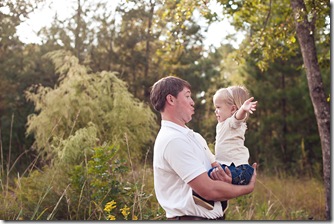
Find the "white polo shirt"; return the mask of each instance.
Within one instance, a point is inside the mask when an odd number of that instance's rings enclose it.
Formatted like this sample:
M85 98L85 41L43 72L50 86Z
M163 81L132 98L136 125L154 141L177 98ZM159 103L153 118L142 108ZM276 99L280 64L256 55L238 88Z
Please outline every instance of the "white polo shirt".
M206 173L211 167L210 161L206 155L205 150L210 150L206 142L202 136L188 128L186 128L169 121L161 120L161 128L157 136L154 147L154 156L153 160L154 176L154 184L157 200L166 212L166 217L169 218L177 216L189 215L210 218L217 218L223 216L222 206L220 202L215 202L214 209L212 210L208 210L194 203L192 196L192 190L188 183L196 177L203 173Z

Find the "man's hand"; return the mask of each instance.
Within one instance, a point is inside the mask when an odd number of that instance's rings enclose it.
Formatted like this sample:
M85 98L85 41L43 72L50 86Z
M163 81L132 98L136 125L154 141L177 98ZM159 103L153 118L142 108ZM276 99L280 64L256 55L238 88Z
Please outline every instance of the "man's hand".
M257 173L256 172L257 165L255 162L252 166L254 170L252 177L248 185L232 185L232 179L230 170L226 167L224 172L221 166L216 167L211 173L209 178L206 172L199 175L189 182L190 187L199 195L207 200L219 201L223 201L227 200L251 193L255 187L256 177ZM212 184L208 184L209 181Z
M212 171L210 175L211 179L216 180L218 180L226 182L231 184L232 182L232 175L228 167L225 167L225 172L220 165L213 169L213 171Z
M254 171L251 179L248 185L250 185L252 188L251 193L254 189L256 180L257 173L256 171L257 167L257 163L253 163L252 167L254 168Z
M220 165L212 171L210 175L211 179L223 181L231 184L232 182L232 176L230 171L226 165L225 170L225 172ZM248 185L243 185L248 187L248 193L250 193L254 190L256 181L257 171L256 173L257 163L253 163L252 167L254 168L254 171L251 179Z

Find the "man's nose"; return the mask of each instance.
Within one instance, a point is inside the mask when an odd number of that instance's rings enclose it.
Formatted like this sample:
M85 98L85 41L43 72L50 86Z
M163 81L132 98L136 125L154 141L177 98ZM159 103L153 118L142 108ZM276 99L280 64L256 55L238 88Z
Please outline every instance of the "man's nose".
M195 106L195 103L193 99L191 97L191 105L194 106Z

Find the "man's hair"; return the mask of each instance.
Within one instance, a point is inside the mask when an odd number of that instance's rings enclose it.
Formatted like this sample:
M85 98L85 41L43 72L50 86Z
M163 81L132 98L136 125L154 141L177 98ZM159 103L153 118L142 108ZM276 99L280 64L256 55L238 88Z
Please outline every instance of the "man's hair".
M191 85L186 81L180 78L173 76L167 76L157 81L152 87L150 95L150 100L152 105L155 110L159 112L163 112L165 107L166 101L166 96L170 94L174 96L175 97L177 97L178 93L182 91L184 87L191 88Z

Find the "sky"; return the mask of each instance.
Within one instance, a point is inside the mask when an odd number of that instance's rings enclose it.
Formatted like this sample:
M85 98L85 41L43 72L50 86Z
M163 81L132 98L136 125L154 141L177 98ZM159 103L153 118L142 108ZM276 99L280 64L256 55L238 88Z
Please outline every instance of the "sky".
M48 26L52 23L53 17L57 12L59 18L62 19L66 18L72 10L76 1L72 0L46 0L45 4L31 14L29 19L22 23L17 27L17 32L21 41L25 43L41 43L41 40L38 38L37 33L43 26ZM226 19L225 21L213 23L209 28L207 33L204 33L205 39L204 43L207 49L211 44L215 47L219 47L221 43L225 44L228 43L232 44L236 49L241 42L244 36L241 33L237 35L237 41L233 42L225 40L225 37L230 34L236 33L234 29ZM220 5L211 0L208 6L212 11L217 12L218 15L221 14L221 10ZM107 2L110 4L111 10L115 10L118 0L112 0ZM204 21L199 23L204 26L205 25Z

